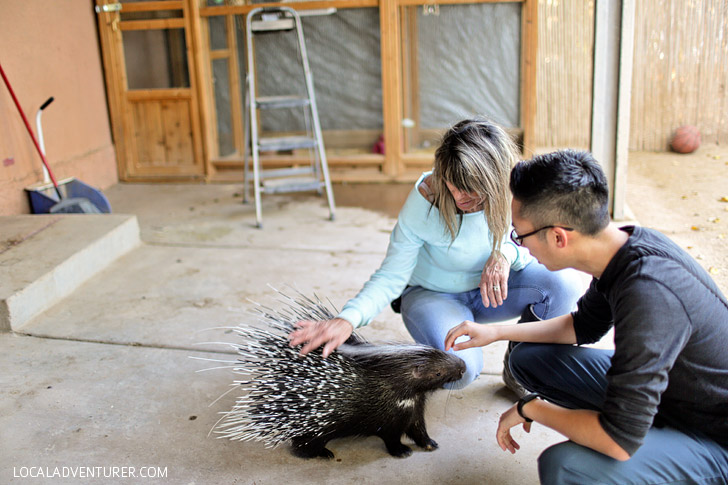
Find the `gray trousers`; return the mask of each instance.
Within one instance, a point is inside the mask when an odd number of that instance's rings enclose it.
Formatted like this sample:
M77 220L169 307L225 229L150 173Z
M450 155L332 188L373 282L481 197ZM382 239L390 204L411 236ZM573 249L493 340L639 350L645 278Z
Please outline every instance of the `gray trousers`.
M644 443L629 460L622 462L570 441L554 445L544 451L539 458L539 476L542 484L577 485L600 484L630 485L663 484L728 484L728 450L711 439L699 433L690 433L667 426L651 428L646 435ZM568 408L599 410L604 399L606 387L606 373L610 366L612 351L564 345L520 343L512 350L510 364L514 377L527 389L541 394L551 401Z

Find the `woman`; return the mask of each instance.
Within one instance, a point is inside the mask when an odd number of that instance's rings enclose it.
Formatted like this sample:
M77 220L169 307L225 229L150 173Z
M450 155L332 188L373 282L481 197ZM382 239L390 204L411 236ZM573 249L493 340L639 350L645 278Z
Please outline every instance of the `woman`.
M323 357L327 356L350 336L354 328L366 325L388 304L401 295L401 311L403 320L414 341L442 349L449 329L467 320L482 323L490 323L527 315L543 319L564 314L572 310L582 289L579 279L572 273L562 272L552 273L533 259L527 251L509 240L510 194L508 184L511 167L517 160L516 149L510 137L501 127L482 119L461 121L447 131L436 153L433 171L422 175L403 206L392 234L385 259L356 297L347 302L336 319L322 321L301 321L290 337L292 346L304 343L302 355L323 345ZM463 388L478 376L483 366L482 349L468 349L455 353L466 362L467 370L460 382L451 383L450 388ZM507 365L503 379L510 375Z

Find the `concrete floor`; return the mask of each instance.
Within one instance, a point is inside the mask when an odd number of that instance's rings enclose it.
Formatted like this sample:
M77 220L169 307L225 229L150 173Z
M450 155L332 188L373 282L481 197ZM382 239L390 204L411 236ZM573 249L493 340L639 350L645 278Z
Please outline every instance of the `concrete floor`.
M502 344L486 348L486 368L478 380L464 391L434 393L427 412L428 429L441 448L430 453L418 449L407 459L389 457L379 438L335 440L329 444L336 460L302 460L291 455L286 447L267 449L261 444L224 441L208 435L220 413L230 409L236 397L232 393L215 402L235 377L229 370L195 372L211 366L189 357L219 358L222 347L197 344L208 341L233 341L234 337L220 328L248 320L249 300L275 304L270 284L279 288L287 285L328 298L339 307L355 293L382 261L394 219L384 214L358 208L338 207L336 222L328 222L324 200L313 195L275 196L264 198L265 230L253 229L253 207L241 204L238 185L117 185L106 191L115 214L136 214L142 243L101 269L77 290L12 332L0 333L0 431L0 483L116 483L122 479L88 478L89 474L136 473L128 483L239 483L244 484L317 483L387 483L537 484L536 459L544 448L564 438L539 425L528 436L517 430L522 448L515 456L500 450L493 438L499 415L514 399L500 382ZM399 317L388 309L361 334L373 341L391 340L410 341ZM6 271L13 272L17 254L42 235L30 233L4 249ZM79 238L89 233L94 216L67 216ZM87 478L22 478L23 475L85 473ZM391 204L400 205L408 189L396 190ZM151 471L163 477L141 479L139 473ZM43 238L47 248L59 244L52 238ZM346 203L345 187L340 198Z

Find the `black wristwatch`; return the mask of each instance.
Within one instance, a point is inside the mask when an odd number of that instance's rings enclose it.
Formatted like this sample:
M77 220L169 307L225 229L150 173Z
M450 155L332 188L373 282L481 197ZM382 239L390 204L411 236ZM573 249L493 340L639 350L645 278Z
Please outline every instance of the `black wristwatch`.
M527 417L523 413L523 406L533 400L542 397L537 393L531 393L521 398L517 403L517 411L520 416L527 422L532 422L533 420Z

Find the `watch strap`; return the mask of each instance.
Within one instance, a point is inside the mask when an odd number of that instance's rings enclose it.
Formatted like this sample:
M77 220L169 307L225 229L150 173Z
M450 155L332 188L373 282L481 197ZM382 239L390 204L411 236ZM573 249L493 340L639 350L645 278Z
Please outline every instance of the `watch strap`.
M533 420L527 417L523 413L523 406L533 400L542 397L537 393L531 393L521 398L517 403L517 411L520 416L527 422L532 422Z

